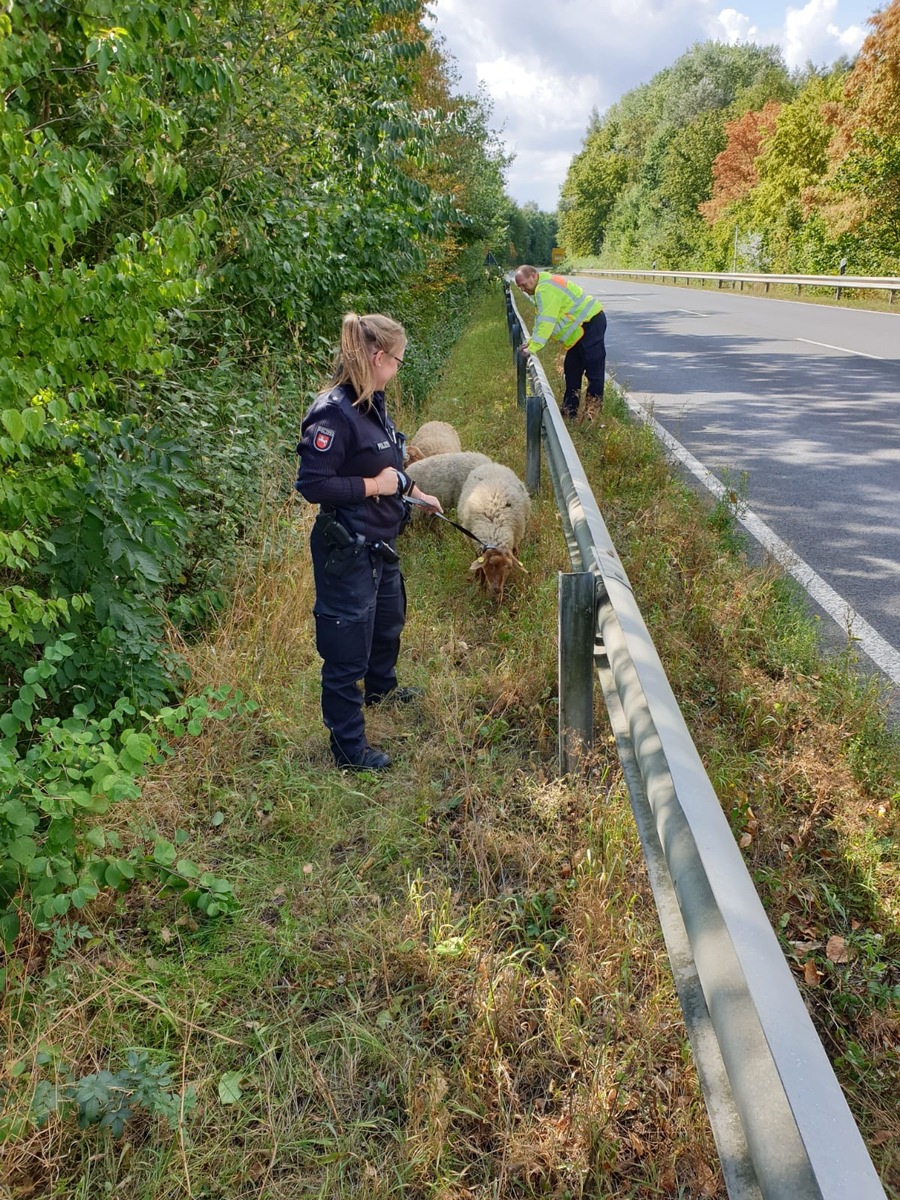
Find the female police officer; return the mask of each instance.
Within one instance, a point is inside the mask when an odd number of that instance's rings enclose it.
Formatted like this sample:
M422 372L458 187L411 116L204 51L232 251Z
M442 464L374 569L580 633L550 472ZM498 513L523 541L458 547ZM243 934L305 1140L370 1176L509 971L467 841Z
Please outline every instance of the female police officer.
M386 411L384 388L402 364L407 339L402 326L387 316L347 314L343 320L341 339L330 389L317 397L304 418L298 452L300 459L296 488L309 502L321 504L310 538L316 594L314 610L317 650L322 659L322 710L336 764L359 770L383 770L390 766L390 756L367 743L361 705L412 699L412 689L397 688L396 667L407 601L394 542L408 514L402 495L412 495L442 512L438 499L422 493L403 472L402 439ZM362 678L364 694L357 687Z

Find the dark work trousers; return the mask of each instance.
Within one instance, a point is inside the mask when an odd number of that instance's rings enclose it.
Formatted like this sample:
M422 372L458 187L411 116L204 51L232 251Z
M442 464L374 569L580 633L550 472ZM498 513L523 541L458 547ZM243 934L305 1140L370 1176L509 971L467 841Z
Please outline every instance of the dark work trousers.
M576 416L580 404L582 381L586 373L588 382L587 393L602 401L605 379L605 363L606 359L605 338L607 320L606 313L602 311L585 324L582 336L566 354L564 360L565 390L562 407L563 415Z
M362 709L363 697L357 682L363 679L366 698L382 697L396 687L396 665L406 610L406 595L399 564L385 562L381 555L366 548L359 556L350 572L341 580L331 580L324 571L328 551L315 527L310 538L316 593L314 609L317 651L322 659L321 680L321 704L324 723L330 732L331 749L338 760L357 761L367 747Z

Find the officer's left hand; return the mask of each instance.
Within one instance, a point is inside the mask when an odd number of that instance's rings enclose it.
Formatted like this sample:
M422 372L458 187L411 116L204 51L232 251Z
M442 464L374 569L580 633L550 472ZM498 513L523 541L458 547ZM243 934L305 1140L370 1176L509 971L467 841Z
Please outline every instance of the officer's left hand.
M419 499L439 513L443 513L443 509L440 500L435 496L421 493L415 498Z

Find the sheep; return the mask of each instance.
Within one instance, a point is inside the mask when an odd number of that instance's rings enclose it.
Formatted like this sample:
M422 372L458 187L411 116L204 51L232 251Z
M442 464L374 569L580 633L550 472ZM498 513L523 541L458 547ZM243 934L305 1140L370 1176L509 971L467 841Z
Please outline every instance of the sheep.
M437 496L445 510L456 506L465 480L474 468L490 463L490 458L482 453L471 451L437 454L420 460L408 466L407 472L423 492Z
M531 502L525 486L512 470L494 462L474 468L465 480L457 505L457 513L460 523L477 537L484 547L481 555L472 563L470 570L476 573L482 585L502 602L506 578L514 565L525 571L516 556L530 514Z
M407 450L407 462L411 464L434 455L462 451L461 442L455 429L448 423L440 421L431 421L422 425L410 439Z

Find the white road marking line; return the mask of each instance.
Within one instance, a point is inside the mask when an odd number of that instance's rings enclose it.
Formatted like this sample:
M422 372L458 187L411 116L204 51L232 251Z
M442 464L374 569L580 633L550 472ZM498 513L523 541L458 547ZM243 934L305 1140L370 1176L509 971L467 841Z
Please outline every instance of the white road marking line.
M864 357L881 361L887 361L884 357L866 353L826 343L823 343L809 339L801 338L796 338L797 341L821 347L833 349L850 354Z
M889 643L845 600L757 516L749 509L736 513L737 519L752 535L801 585L807 592L857 644L896 686L900 687L900 652ZM683 465L717 498L725 499L729 490L627 393L622 394L631 411L649 426L674 457Z

